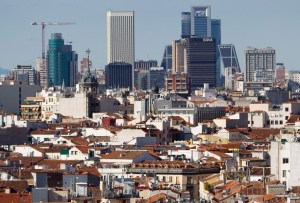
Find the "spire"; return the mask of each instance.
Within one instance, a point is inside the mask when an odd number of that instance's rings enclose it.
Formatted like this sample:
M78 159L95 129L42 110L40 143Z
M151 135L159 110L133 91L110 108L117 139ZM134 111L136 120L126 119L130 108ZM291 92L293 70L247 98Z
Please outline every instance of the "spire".
M90 67L90 62L89 57L91 50L88 48L86 51L86 52L88 56L88 65L87 70L88 68L87 73L89 76L90 74L90 69L89 65Z
M64 92L65 91L65 87L64 78L61 86L61 90Z

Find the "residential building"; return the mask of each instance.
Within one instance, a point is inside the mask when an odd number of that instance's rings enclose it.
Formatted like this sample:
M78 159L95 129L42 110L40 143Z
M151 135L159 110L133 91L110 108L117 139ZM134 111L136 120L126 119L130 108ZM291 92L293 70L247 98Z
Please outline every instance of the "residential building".
M191 34L191 12L182 12L181 15L181 37L183 37L183 38L187 36L190 36Z
M132 79L133 81L132 72L132 65L128 63L122 62L115 62L113 63L109 63L109 64L105 66L105 73L106 87L109 88L131 88L132 86Z
M167 78L165 80L165 90L169 92L173 92L177 94L188 94L190 93L191 77L190 77L185 73L181 73L180 72L173 74L169 74Z
M275 79L276 83L285 83L285 78L286 80L285 73L286 73L284 64L282 63L277 63L277 65L276 63L277 67L275 71Z
M31 97L35 96L36 92L41 91L41 87L37 85L33 85L23 84L22 82L16 81L2 81L4 82L0 82L0 95L6 95L0 97L0 103L5 113L10 114L14 114L19 115L20 113L20 108L22 103L25 99L27 97Z
M92 61L88 58L82 58L82 60L80 62L80 73L82 74L86 73L84 72L87 71L88 68L92 68Z
M275 70L271 69L267 69L257 68L254 73L253 77L253 81L256 82L269 82L274 83L275 75Z
M249 48L245 49L244 53L245 55L245 69L244 74L245 80L246 82L253 81L254 81L254 74L256 69L257 71L257 68L261 68L263 70L273 70L274 72L276 65L276 54L275 49L271 48L272 47L269 47L261 49L253 48Z
M107 63L121 62L130 63L132 68L131 73L131 83L130 87L134 86L133 80L134 76L134 72L135 50L135 34L134 30L135 26L134 11L108 11L107 14Z
M47 81L48 83L47 76L47 63L46 59L41 59L43 58L39 57L36 60L36 64L37 78L38 84L43 87L47 87L48 86Z
M65 45L64 40L61 33L52 33L49 42L49 46L47 56L47 78L49 87L58 86L62 86L63 84L67 87L75 87L78 69L78 56L75 51L72 51L72 45Z

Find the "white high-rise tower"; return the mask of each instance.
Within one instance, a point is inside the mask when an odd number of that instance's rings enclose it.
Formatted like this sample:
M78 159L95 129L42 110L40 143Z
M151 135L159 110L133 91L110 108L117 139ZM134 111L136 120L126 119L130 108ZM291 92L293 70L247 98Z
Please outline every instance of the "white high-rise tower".
M107 63L120 62L124 62L132 64L132 81L134 81L134 72L135 50L135 44L134 21L134 11L108 11L107 14Z

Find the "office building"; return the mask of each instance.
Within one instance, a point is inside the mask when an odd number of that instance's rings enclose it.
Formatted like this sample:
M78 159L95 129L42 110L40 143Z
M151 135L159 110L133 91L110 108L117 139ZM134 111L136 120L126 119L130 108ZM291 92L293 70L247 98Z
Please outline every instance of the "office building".
M202 37L211 37L211 6L193 6L191 9L191 34L194 35Z
M224 71L225 83L225 88L229 89L230 90L234 90L235 86L235 83L238 75L240 74L239 69L240 68L234 67L225 67Z
M231 67L235 67L237 71L237 72L241 72L240 70L240 66L238 60L238 59L235 48L233 44L220 44L219 47L220 57L224 68Z
M187 72L191 79L191 89L192 91L199 88L203 87L204 83L209 83L209 86L216 87L216 52L215 39L208 37L193 37L184 39L186 46L186 56Z
M184 37L182 38L187 37L191 35L191 12L182 12L181 15L181 36Z
M216 76L217 86L221 86L221 62L220 53L218 48L221 43L221 19L211 19L211 36L215 39L216 43Z
M134 78L134 72L135 50L135 37L134 26L135 28L134 11L108 11L107 14L107 63L122 62L131 64L132 69L132 73L130 78ZM134 85L132 80L131 88Z
M67 87L75 87L78 69L78 56L75 51L72 51L72 45L65 45L64 40L61 33L52 33L49 42L49 46L47 56L47 78L49 87L56 86L61 86L63 83Z
M175 73L187 72L186 59L186 51L185 40L174 40L172 43L172 72Z
M172 45L166 45L164 51L162 61L160 66L163 67L165 68L163 69L172 69Z
M254 81L254 73L257 69L258 68L265 70L275 70L276 64L276 55L275 50L269 47L261 49L253 48L248 48L244 51L245 55L245 81Z
M26 84L32 85L36 85L37 83L36 71L35 70L32 66L28 65L29 66L18 65L17 67L12 70L12 76L14 79L15 80L24 82Z
M157 61L155 60L150 60L144 61L146 60L137 60L139 61L135 61L134 64L134 69L137 70L148 70L152 67L157 67L158 65Z
M131 88L132 86L132 68L131 64L123 62L115 62L107 65L106 64L105 71L105 75L106 87L109 88Z
M138 73L138 82L137 86L139 90L148 90L152 88L150 87L156 86L160 89L163 89L164 87L164 83L166 70L162 67L152 67L148 70L143 70Z

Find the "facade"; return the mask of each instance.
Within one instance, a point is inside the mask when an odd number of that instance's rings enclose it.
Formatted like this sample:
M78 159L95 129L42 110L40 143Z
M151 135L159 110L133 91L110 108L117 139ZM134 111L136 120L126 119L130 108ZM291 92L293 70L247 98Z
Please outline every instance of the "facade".
M221 44L220 46L219 44L219 49L220 55L222 62L224 68L229 67L234 67L238 68L239 73L240 72L240 68L236 52L235 48L233 44Z
M186 37L191 35L191 12L182 12L181 15L181 35L182 37Z
M64 40L61 33L52 33L49 42L49 47L47 57L47 70L48 76L47 78L49 87L55 86L59 86L64 85L68 87L75 87L77 75L78 67L78 56L76 52L72 51L72 45L65 45Z
M139 61L135 61L134 64L134 69L137 70L148 70L152 67L157 67L158 65L157 61L155 60L148 60L146 61L142 60L137 60Z
M285 81L285 68L284 64L280 63L281 64L277 63L277 67L278 66L275 71L275 79L276 83L284 83Z
M10 81L12 82L0 82L0 95L6 95L1 97L0 98L0 103L5 113L10 114L15 114L19 115L20 113L20 108L22 103L26 98L27 97L32 97L36 95L36 92L41 91L41 87L36 85L32 85L24 84L21 82Z
M151 89L152 86L156 85L159 89L163 89L164 87L165 74L166 72L164 68L162 67L152 67L148 70L144 70L139 72L138 75L138 79L137 86L139 90L147 90Z
M48 86L47 81L48 83L47 78L47 63L46 59L41 59L43 58L39 57L36 60L36 67L37 75L37 79L39 83L42 87L46 87Z
M191 89L192 91L196 89L204 86L204 83L209 83L209 87L216 87L216 73L217 75L216 66L216 52L215 39L208 37L192 37L184 39L186 44L186 56L187 72L191 79Z
M191 34L194 35L202 37L211 37L211 6L193 6L191 9Z
M165 68L166 69L172 69L172 45L166 45L164 51L162 61L160 66Z
M107 63L122 62L130 63L132 68L131 73L131 83L130 87L134 86L133 81L134 73L135 49L135 37L134 26L135 28L134 11L108 11L107 14Z
M234 67L230 66L229 67L225 67L224 71L225 83L225 88L227 88L231 90L234 90L235 88L235 83L237 78L237 75L241 74L239 73L239 69L238 67Z
M172 71L174 74L178 72L178 73L187 72L186 57L186 47L184 43L184 40L174 40L172 43Z
M18 65L17 67L12 70L12 75L14 79L15 80L25 82L25 84L34 85L38 84L37 83L36 71L35 70L32 66L28 66Z
M217 48L220 46L221 42L221 19L211 19L211 36L215 39L216 43L216 76L217 86L221 86L221 65L220 50Z
M189 76L185 73L179 73L179 72L175 74L171 74L166 78L165 83L165 90L169 92L174 92L177 94L186 94L190 93L190 86L191 80Z
M109 88L131 88L132 86L132 65L128 63L120 62L114 62L116 63L111 63L105 66L105 73L106 87Z
M273 84L275 75L275 70L269 69L263 70L265 69L259 68L257 68L254 73L254 82L272 82Z
M252 48L248 48L244 51L245 57L245 81L254 81L254 74L257 69L269 70L273 70L274 72L276 65L276 53L274 49L269 47L261 49Z
M92 61L88 58L82 58L82 60L80 62L80 73L82 74L86 73L85 72L88 68L92 68Z

